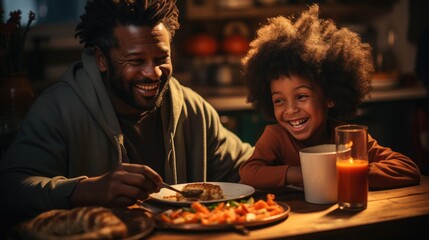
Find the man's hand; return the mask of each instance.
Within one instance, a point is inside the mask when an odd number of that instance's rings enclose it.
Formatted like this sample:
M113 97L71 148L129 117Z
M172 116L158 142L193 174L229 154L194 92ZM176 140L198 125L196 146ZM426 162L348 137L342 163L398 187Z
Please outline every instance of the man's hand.
M145 200L151 193L160 191L163 179L152 169L145 165L123 163L115 169L101 176L88 178L79 182L72 195L70 200L72 207L92 205L110 207L122 207L129 206L136 203L137 200Z

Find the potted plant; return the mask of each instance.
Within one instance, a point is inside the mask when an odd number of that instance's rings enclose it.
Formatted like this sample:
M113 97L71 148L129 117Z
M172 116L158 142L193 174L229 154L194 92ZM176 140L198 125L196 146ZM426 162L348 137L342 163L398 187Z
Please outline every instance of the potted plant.
M26 37L32 23L35 19L35 13L31 11L29 13L29 18L25 26L21 25L21 10L11 11L7 20L3 22L3 16L4 12L0 7L0 92L0 115L1 117L5 116L22 117L26 112L34 100L34 93L27 75L27 64L25 58L25 45Z

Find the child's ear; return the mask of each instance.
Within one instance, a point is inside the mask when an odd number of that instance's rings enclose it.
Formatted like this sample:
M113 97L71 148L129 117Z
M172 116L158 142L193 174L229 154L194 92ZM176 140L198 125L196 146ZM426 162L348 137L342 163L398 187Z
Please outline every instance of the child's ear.
M333 100L329 99L328 98L327 104L328 108L331 108L335 106L335 102Z
M96 62L98 67L101 72L106 72L108 68L107 66L108 66L106 57L99 47L94 47L93 49Z

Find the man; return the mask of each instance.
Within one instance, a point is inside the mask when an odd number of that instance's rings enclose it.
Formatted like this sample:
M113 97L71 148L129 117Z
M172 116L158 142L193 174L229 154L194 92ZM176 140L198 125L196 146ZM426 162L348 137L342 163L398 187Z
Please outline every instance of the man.
M40 95L28 113L16 140L3 157L0 168L0 190L2 202L0 206L3 212L32 215L55 208L69 208L88 205L96 205L110 207L122 207L132 205L138 200L145 200L150 193L159 191L163 180L172 184L197 181L239 181L238 166L251 155L253 148L221 125L218 114L203 98L184 86L171 76L173 71L170 44L175 32L179 28L177 7L174 0L93 0L88 2L76 30L76 35L85 46L81 61L75 63L69 68L60 81Z

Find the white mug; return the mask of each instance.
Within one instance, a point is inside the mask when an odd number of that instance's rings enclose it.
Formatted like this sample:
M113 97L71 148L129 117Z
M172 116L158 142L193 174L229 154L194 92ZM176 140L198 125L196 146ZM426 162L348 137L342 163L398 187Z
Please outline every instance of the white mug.
M307 202L319 204L329 204L337 202L337 184L336 161L336 144L322 144L324 145L319 145L302 149L299 153L303 177L305 199Z

